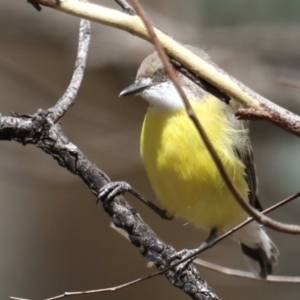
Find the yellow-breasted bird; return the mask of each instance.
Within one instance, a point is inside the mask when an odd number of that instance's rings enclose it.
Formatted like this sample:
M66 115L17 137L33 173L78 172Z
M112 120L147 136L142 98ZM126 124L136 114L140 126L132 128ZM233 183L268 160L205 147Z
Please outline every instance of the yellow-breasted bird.
M135 82L121 92L120 96L138 94L150 104L145 117L141 137L140 146L142 158L151 183L157 197L161 204L171 215L180 216L200 228L207 230L210 234L209 239L217 236L233 228L248 217L227 188L208 150L202 140L194 125L188 117L181 98L166 73L156 52L146 58L139 68ZM240 104L233 99L227 104L214 96L174 69L179 80L211 142L218 153L233 182L245 199L257 209L262 210L257 198L256 178L248 129L248 122L236 120L235 113ZM272 273L272 265L276 263L279 252L262 227L256 222L252 222L233 234L233 238L240 244L250 269L256 277L263 278ZM191 51L212 63L209 56L203 51L194 47L188 46Z

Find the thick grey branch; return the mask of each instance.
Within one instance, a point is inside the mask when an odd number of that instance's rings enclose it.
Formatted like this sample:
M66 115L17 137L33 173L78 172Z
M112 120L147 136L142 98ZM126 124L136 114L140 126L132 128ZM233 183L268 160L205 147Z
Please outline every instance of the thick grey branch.
M81 178L85 183L94 195L98 195L100 188L110 181L109 177L100 169L94 164L90 162L77 146L70 142L63 132L60 125L53 122L47 111L40 110L32 116L21 116L15 115L11 117L0 116L0 140L13 140L25 145L30 144L34 145L53 157L60 165ZM125 200L123 196L116 196L111 202L103 204L105 210L112 218L115 225L125 230L128 234L131 242L140 250L141 254L153 262L159 270L166 268L172 256L176 255L175 249L161 241L151 229ZM168 279L174 286L178 287L191 296L192 299L219 299L212 290L200 276L196 269L191 265L185 273L179 276L171 270L165 274Z

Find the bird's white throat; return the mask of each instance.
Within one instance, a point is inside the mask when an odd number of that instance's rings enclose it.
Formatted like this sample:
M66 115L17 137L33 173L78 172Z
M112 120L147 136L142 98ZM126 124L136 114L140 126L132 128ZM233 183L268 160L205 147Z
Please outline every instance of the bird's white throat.
M141 96L154 107L155 110L160 111L172 111L180 109L184 107L184 104L182 99L173 83L169 81L163 82L158 84L154 84L149 87L143 91L139 95ZM191 96L191 92L187 89L183 88L188 97Z

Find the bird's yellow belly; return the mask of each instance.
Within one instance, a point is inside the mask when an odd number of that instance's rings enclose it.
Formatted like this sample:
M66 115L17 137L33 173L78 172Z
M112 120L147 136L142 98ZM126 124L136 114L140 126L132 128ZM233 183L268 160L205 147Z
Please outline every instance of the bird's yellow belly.
M207 230L215 229L222 231L231 227L246 219L246 215L226 187L211 157L198 133L184 111L174 113L155 113L150 107L145 119L141 139L141 153L150 181L158 199L164 208L172 214L180 216L200 227ZM220 113L216 119L204 118L203 107L197 110L201 122L214 145L235 184L246 199L248 192L248 187L244 175L244 166L234 153L234 141L226 132L227 124Z
M201 228L208 230L215 228L222 231L226 227L232 227L241 221L246 218L246 216L221 180L213 168L208 169L200 165L196 168L203 177L192 174L186 178L183 174L182 170L186 170L184 162L181 162L180 168L165 167L161 165L152 168L149 173L149 177L158 198L164 208L171 213L182 217Z

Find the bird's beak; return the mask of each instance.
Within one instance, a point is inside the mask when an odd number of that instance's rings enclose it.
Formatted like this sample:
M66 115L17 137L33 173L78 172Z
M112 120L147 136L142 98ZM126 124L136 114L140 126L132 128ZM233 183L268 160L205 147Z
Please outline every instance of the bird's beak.
M150 86L151 86L151 83L145 83L141 81L135 81L134 83L124 89L120 92L119 97L126 96L139 93L140 92L144 90Z

